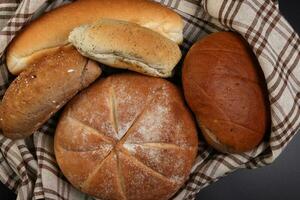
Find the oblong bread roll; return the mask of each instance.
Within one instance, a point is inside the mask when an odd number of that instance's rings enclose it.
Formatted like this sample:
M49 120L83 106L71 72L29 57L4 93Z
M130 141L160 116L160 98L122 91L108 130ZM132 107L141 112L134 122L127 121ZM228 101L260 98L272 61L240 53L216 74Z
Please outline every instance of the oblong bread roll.
M85 88L96 79L101 74L101 70L96 63L80 55L75 48L70 45L59 48L58 50L37 61L21 73L11 84L4 95L0 109L0 126L4 135L12 139L24 138L30 135L41 127L44 122L45 122L67 102L81 90Z
M7 65L10 72L14 74L20 73L31 61L48 53L48 50L67 44L69 32L78 26L96 21L102 18L107 18L116 19L133 22L153 30L178 43L181 43L183 39L183 22L181 18L177 13L158 3L146 0L79 0L75 2L50 11L31 23L20 33L17 36L11 44L7 52Z
M173 69L180 59L181 57L181 51L176 43L149 29L130 22L108 19L102 19L90 25L83 25L74 29L70 34L69 41L85 56L112 67L127 69L149 75L161 77L171 77Z

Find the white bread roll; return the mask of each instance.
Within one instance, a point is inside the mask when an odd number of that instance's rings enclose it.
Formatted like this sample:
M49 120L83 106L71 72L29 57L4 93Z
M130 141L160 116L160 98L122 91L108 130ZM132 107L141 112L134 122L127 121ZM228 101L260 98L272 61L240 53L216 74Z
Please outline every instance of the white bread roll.
M176 43L149 29L130 22L108 19L102 19L90 25L83 25L74 29L70 34L69 41L85 56L112 67L123 68L149 75L161 77L171 77L173 69L180 59L181 55L180 49Z
M183 29L183 22L179 15L173 11L157 3L146 0L78 0L76 2L60 7L45 14L31 23L20 33L17 36L11 44L7 52L7 65L10 72L14 74L19 74L29 63L46 54L47 55L49 50L54 49L60 46L68 43L68 38L69 32L78 26L96 21L102 18L120 19L121 20L133 22L145 27L149 28L157 32L178 43L182 42L183 37L182 33Z
M18 76L11 84L4 95L0 109L0 126L4 135L12 139L24 138L31 135L35 131L39 129L44 123L67 102L81 90L85 88L97 78L101 74L101 70L96 63L80 55L74 47L70 45L58 49L58 50L35 62Z

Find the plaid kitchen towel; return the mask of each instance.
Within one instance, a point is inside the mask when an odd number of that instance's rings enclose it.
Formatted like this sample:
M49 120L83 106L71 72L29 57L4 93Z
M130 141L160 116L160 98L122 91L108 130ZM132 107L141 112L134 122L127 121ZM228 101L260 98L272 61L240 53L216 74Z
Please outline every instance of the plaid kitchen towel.
M155 0L177 11L183 18L185 23L184 32L184 42L181 49L186 52L191 45L200 38L210 33L225 30L231 30L239 33L247 40L258 59L264 73L268 87L271 110L271 128L268 139L252 151L240 154L222 154L215 151L204 143L200 143L198 156L187 183L174 197L174 199L194 199L196 194L204 187L217 180L221 177L240 168L256 168L272 163L280 154L299 129L300 122L300 41L297 34L280 13L278 9L278 3L274 0ZM73 188L65 179L57 166L53 151L53 135L57 119L57 116L49 120L42 128L29 138L24 140L12 141L0 135L0 180L9 188L16 192L19 199L92 199ZM5 65L5 49L16 34L24 25L45 12L70 1L56 0L0 0L0 97L2 97L12 78L9 74Z

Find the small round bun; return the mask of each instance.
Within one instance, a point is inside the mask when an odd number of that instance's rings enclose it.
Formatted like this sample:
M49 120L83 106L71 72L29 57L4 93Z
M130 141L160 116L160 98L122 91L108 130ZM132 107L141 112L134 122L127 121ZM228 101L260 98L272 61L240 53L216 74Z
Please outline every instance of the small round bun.
M77 188L83 192L101 199L111 200L116 199L120 200L125 199L137 200L152 199L159 200L168 199L180 188L187 178L196 156L198 142L195 123L190 113L186 107L179 91L172 83L162 79L134 74L119 74L100 80L74 98L66 107L59 122L56 132L54 142L55 155L60 168L68 180Z
M268 108L269 106L266 97L267 91L262 72L258 63L246 42L239 35L229 32L218 32L210 35L193 45L185 58L182 77L185 97L188 104L194 113L204 136L208 143L221 152L230 153L238 153L247 151L256 147L262 140L268 126L269 116Z

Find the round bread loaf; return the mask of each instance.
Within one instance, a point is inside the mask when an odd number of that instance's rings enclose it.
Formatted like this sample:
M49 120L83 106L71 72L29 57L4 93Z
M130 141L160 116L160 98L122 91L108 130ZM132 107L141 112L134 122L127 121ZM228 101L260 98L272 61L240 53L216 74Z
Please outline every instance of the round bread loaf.
M210 35L193 45L185 58L182 77L184 90L184 94L189 105L196 117L198 123L207 142L220 151L236 153L247 151L252 149L259 144L262 140L267 128L269 115L266 97L267 92L262 72L258 63L246 42L239 35L229 32L218 32Z
M68 180L77 188L86 193L102 199L129 199L134 200L153 199L157 200L170 198L184 183L190 171L196 155L198 143L195 124L191 115L185 105L179 90L172 84L166 80L134 74L120 74L111 76L95 83L72 100L65 109L60 120L56 131L54 145L56 158L60 168Z

